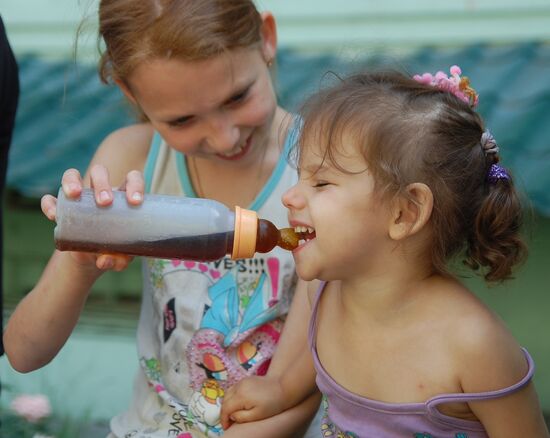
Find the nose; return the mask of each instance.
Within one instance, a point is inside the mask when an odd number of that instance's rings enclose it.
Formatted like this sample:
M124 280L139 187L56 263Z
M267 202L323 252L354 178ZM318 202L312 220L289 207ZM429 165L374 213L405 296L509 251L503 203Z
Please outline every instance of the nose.
M209 132L206 140L209 147L216 153L226 153L232 151L237 145L239 141L240 135L239 129L233 121L229 114L222 111L217 114L211 116L209 123Z
M305 198L301 192L299 188L299 182L286 191L282 196L281 200L283 204L287 209L292 210L297 210L302 209L305 205Z

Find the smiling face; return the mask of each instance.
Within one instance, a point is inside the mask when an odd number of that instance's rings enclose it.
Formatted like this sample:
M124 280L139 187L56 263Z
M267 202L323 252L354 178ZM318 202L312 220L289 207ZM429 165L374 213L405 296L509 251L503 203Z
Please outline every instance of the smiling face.
M271 136L272 123L277 106L270 75L262 51L258 48L234 50L205 60L195 61L185 61L173 59L158 59L139 65L130 76L127 81L129 95L145 114L153 126L170 146L182 152L224 162L253 163L260 160Z
M377 254L391 242L386 229L391 216L386 204L376 197L374 180L366 167L365 160L358 147L344 137L344 141L334 156L334 160L324 158L324 151L315 145L302 145L299 160L299 182L283 195L283 203L289 210L289 222L297 231L302 232L305 238L293 252L299 277L306 280L318 279L325 280L345 279L383 269L378 263Z

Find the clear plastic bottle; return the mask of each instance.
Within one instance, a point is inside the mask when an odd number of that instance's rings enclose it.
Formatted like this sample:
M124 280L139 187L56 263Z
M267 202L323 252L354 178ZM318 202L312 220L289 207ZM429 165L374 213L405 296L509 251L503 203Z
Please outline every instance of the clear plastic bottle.
M258 218L255 212L237 207L234 212L221 203L213 200L162 195L146 194L143 203L138 206L129 205L124 191L113 191L114 199L111 205L104 207L97 206L92 189L84 189L79 199L68 199L60 188L57 203L57 223L54 234L56 248L62 251L80 251L102 253L114 253L161 258L206 261L217 260L230 253L233 259L250 258L257 252L270 252L276 245L291 250L298 246L298 235L290 228L279 230L269 221Z

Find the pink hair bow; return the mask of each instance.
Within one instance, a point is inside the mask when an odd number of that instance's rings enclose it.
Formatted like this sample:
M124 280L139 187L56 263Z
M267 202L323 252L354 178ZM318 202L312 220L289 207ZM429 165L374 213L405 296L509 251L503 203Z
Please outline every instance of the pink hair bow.
M467 103L473 108L478 104L478 94L470 85L469 78L465 76L461 77L462 72L459 66L453 65L450 69L450 77L442 71L438 71L434 76L430 73L425 73L421 75L414 75L413 79L420 83L432 86L444 91L450 92L463 101Z

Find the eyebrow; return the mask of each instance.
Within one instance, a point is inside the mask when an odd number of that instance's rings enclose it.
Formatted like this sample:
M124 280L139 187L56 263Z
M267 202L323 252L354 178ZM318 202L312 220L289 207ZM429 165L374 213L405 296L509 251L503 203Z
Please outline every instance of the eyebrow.
M310 174L316 174L326 172L330 170L330 166L325 159L322 163L318 163L310 164L306 166L299 166L299 170L304 171L305 171Z

